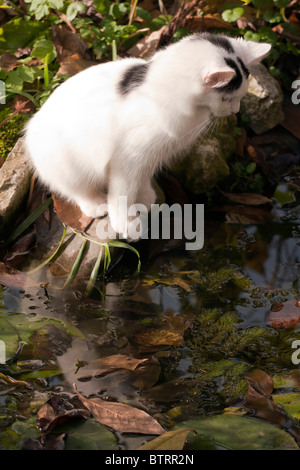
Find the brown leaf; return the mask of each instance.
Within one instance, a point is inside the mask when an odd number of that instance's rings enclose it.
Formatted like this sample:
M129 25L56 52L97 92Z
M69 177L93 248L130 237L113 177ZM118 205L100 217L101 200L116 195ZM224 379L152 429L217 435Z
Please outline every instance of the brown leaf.
M258 369L255 369L248 372L245 377L250 381L252 387L261 394L270 397L272 393L274 384L272 378L267 373L262 370Z
M185 23L184 21L184 26L194 32L198 32L207 31L213 29L229 29L227 30L233 29L233 25L223 20L219 12L214 14L207 14L201 17L197 16L187 17Z
M36 239L36 232L35 228L29 233L25 235L16 242L12 247L9 252L7 252L4 258L5 262L9 264L12 267L16 267L21 264L25 257L28 253L30 249L34 246Z
M0 169L4 163L4 160L1 156L0 159Z
M256 206L274 202L271 199L265 196L259 194L249 193L237 193L237 194L225 192L219 189L222 195L223 195L232 201L237 202L235 203L243 204L251 206Z
M74 406L66 400L62 398L57 396L53 396L39 409L37 417L37 426L40 428L42 433L48 432L56 426L61 424L71 419L78 418L87 418L90 414L84 409L80 409L74 408Z
M19 114L26 114L35 109L35 105L34 104L31 100L21 95L18 95L14 100L12 106L15 111Z
M115 402L110 402L97 398L92 398L90 399L85 397L78 392L74 383L74 388L83 404L92 414L97 421L109 427L118 432L136 433L145 434L149 434L160 435L165 431L160 424L153 418L145 412L139 409L131 407L131 406Z
M150 328L143 330L138 332L133 336L133 340L137 343L141 345L146 347L167 346L177 346L182 345L184 341L183 337L179 334L175 332L163 329Z
M152 32L140 40L132 47L128 50L128 54L132 57L137 57L145 59L151 57L156 51L160 41L164 26L158 30Z
M81 58L85 59L89 59L89 55L87 53L87 46L83 40L77 33L71 32L68 28L63 25L57 25L52 27L53 43L56 49L57 53L57 59L60 64L66 57L76 54Z
M254 206L249 206L235 205L229 206L226 205L214 208L214 211L226 213L226 223L243 224L247 225L252 224L259 224L264 223L271 218L272 218L272 214L266 209Z
M141 364L149 359L135 359L135 358L119 354L106 357L97 359L90 362L84 367L80 367L78 375L78 380L85 380L89 378L102 376L119 369L123 369L133 371Z
M289 328L297 325L300 321L300 301L291 300L286 302L279 304L273 306L271 310L267 316L267 324L273 327L278 328Z
M93 218L86 216L77 205L74 204L57 195L53 194L52 195L55 211L60 219L65 225L69 226L75 230L84 232L86 230L93 220Z
M7 286L21 288L36 287L40 284L35 281L27 274L11 267L0 261L0 284Z
M61 61L59 69L57 73L57 75L63 74L67 74L71 76L93 65L97 65L97 62L81 58L78 54L74 54L67 57Z
M1 55L0 60L0 68L6 71L7 72L11 70L17 65L18 61L18 60L15 56L10 53L5 52Z

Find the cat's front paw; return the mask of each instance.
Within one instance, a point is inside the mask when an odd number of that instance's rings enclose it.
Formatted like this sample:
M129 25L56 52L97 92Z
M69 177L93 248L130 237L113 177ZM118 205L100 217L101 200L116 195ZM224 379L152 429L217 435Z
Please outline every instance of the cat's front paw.
M126 240L130 242L134 242L138 241L141 237L142 233L142 220L138 217L133 220L130 220L124 217L117 217L113 214L109 214L110 219L110 223L113 230L120 238Z
M105 204L97 204L92 202L90 203L80 203L80 208L83 213L88 217L95 218L102 217L107 214L107 208Z

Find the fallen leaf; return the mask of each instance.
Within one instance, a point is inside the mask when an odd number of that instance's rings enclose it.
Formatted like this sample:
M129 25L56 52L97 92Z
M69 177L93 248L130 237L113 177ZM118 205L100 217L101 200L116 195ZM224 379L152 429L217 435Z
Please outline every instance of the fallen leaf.
M268 325L277 328L287 328L295 326L300 322L300 301L291 300L280 304L274 305L268 315L266 320Z
M14 100L12 106L15 111L19 114L26 114L34 110L35 108L35 106L31 100L21 95L18 95Z
M219 189L222 195L223 195L232 201L241 204L249 205L250 206L254 206L261 205L269 203L273 203L273 201L269 198L265 196L259 194L251 193L238 193L240 194L228 193L223 191Z
M90 362L85 366L80 368L78 374L78 380L86 380L89 378L102 376L119 369L123 369L133 371L141 364L149 359L137 359L123 355L117 354L115 355L97 359Z
M74 54L67 57L63 60L61 61L60 66L57 72L57 75L63 74L67 74L71 76L75 75L77 73L87 68L97 64L97 62L81 58L78 54Z
M195 432L194 430L182 428L177 430L164 433L158 437L144 444L136 450L183 450L187 437L190 432Z
M84 409L80 409L74 408L74 406L66 400L61 397L53 396L39 409L37 417L37 425L40 429L43 434L48 432L58 425L75 418L89 418L89 413Z
M23 262L25 256L29 253L30 249L34 246L36 239L36 232L35 227L31 232L25 235L16 242L12 247L9 252L7 252L4 258L5 263L10 264L8 265L12 267L16 267Z
M214 29L226 29L228 30L233 29L233 25L230 23L223 20L220 14L216 13L217 14L207 14L203 16L191 16L187 17L183 25L186 28L194 32L199 32L206 31Z
M62 198L57 195L52 194L54 205L54 209L62 223L76 230L84 232L86 230L93 220L93 218L86 216L77 205Z
M150 34L144 37L140 40L132 47L128 51L129 56L133 57L137 57L141 58L146 59L152 56L156 51L160 41L162 32L164 27L163 27L158 30L150 33Z
M270 397L272 393L274 385L272 378L267 373L262 370L258 369L256 369L249 371L244 377L250 381L252 387L261 394Z
M10 53L4 52L5 53L1 54L0 61L0 68L7 72L11 70L17 65L18 61L18 60L15 56Z
M27 274L9 266L2 262L0 262L0 284L7 286L21 288L36 287L40 284L35 281Z
M226 223L241 224L248 225L255 224L259 224L264 223L273 217L270 211L264 208L253 206L234 205L230 206L225 205L223 206L215 207L213 210L217 212L225 212Z
M179 334L175 332L163 329L149 328L148 329L142 330L138 332L133 336L133 340L137 343L141 345L146 347L161 346L180 346L184 341L183 337Z
M164 431L164 430L160 424L152 417L142 410L123 404L116 402L110 402L97 398L87 398L80 394L76 388L74 383L74 388L83 404L92 414L97 421L109 427L118 432L161 435Z

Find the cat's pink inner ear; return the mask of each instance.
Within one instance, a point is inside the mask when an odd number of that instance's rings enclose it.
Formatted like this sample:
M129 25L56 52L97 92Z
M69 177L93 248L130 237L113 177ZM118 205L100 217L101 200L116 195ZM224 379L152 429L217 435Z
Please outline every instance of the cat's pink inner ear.
M235 74L234 70L229 69L231 70L209 72L205 75L204 80L205 84L210 87L221 87L227 84L228 84Z

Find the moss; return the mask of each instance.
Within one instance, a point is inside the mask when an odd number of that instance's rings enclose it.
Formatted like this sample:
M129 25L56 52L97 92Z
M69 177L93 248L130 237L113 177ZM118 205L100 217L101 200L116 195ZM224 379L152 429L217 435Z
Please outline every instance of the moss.
M23 115L18 114L14 116L5 124L0 128L0 158L6 159L6 158L14 146L17 140L20 136L20 132L21 132L25 124L31 115L30 113ZM10 107L6 106L3 110L0 111L0 122L6 119L13 111Z

